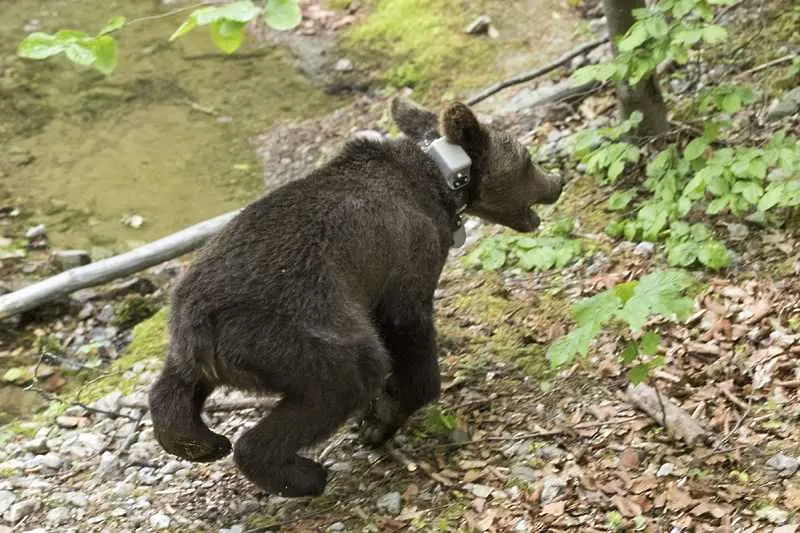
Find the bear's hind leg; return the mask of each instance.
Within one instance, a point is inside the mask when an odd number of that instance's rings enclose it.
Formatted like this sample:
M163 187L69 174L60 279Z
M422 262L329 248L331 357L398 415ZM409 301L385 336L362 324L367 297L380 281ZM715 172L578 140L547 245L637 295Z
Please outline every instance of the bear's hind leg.
M227 438L210 430L200 416L205 401L213 390L213 386L202 380L189 380L172 370L168 361L163 371L149 392L149 402L155 437L162 447L168 452L181 458L196 462L210 462L223 458L231 452L231 443Z

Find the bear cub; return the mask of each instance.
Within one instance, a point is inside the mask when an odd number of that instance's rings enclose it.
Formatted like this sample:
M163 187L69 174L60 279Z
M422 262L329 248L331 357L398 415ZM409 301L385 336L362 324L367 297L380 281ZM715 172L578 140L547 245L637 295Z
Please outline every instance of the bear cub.
M276 407L240 437L233 448L234 461L243 474L264 491L289 497L320 495L326 486L327 472L321 465L297 452L324 440L355 414L360 417L363 443L376 447L391 438L413 413L439 396L440 381L434 325L434 291L464 212L524 233L535 230L540 221L530 206L556 202L563 187L561 178L545 174L532 162L525 147L509 135L480 123L469 107L459 102L448 105L439 116L402 97L391 101L391 116L403 134L398 140L356 138L349 141L332 160L302 178L277 189L244 208L222 231L209 241L177 283L171 295L168 354L161 373L148 394L155 437L167 452L192 461L215 461L232 452L229 439L210 430L200 416L205 400L217 386L225 386L282 396ZM440 142L470 164L460 168L455 185L430 148Z

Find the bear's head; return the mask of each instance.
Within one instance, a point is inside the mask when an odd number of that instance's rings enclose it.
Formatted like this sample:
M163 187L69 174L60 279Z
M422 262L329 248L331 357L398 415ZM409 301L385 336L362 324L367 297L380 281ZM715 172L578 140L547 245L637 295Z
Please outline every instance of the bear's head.
M391 115L401 132L412 140L419 143L432 140L441 135L449 142L460 146L472 160L470 194L466 212L521 232L535 231L541 221L531 207L537 204L550 204L558 201L563 187L563 179L559 176L549 175L534 164L525 146L510 135L484 124L480 123L468 106L460 102L448 104L438 117L434 114L406 98L396 97L391 104Z

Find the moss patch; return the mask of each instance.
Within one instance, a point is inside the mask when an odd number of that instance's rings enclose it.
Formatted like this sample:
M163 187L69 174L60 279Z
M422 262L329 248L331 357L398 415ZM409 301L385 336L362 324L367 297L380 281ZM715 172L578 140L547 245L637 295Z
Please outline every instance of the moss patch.
M434 98L446 88L481 85L487 78L486 70L500 46L489 38L464 35L463 28L471 19L480 14L478 6L471 5L465 9L461 2L454 0L385 0L372 3L374 10L363 23L346 33L342 46L361 63L383 71L383 77L392 86L414 88L417 97Z

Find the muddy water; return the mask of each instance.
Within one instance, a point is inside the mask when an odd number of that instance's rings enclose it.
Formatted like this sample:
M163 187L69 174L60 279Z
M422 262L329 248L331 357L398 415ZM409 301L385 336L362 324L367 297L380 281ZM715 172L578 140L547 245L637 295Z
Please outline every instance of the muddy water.
M231 58L216 51L204 29L198 29L182 40L168 44L167 39L181 21L181 15L143 21L119 31L120 59L116 70L109 78L61 59L35 62L14 58L13 53L27 26L50 32L66 27L96 32L114 15L124 14L129 20L165 12L154 0L0 0L0 45L3 54L0 63L0 176L3 186L30 208L30 223L46 223L54 246L116 250L161 236L236 207L258 194L262 178L260 165L248 139L279 119L304 118L326 112L337 106L296 69L288 53L251 40ZM138 230L122 224L122 217L138 213L146 221Z

